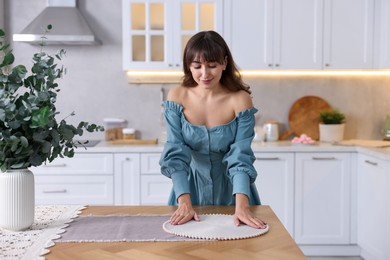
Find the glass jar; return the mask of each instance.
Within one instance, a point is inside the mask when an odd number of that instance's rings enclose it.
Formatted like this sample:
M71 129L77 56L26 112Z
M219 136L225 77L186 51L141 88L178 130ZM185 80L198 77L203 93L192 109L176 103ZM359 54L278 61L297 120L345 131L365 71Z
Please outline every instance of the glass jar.
M135 129L133 128L123 128L122 131L123 135L123 139L135 139Z

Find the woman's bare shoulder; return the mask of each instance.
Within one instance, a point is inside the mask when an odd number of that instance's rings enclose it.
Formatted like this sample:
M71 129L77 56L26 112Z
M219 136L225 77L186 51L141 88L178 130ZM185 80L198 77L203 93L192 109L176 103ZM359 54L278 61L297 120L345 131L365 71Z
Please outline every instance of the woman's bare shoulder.
M233 103L235 114L237 114L242 111L252 108L253 106L252 98L249 93L243 90L236 92L233 94L231 99Z
M175 103L182 104L183 99L186 93L186 88L180 85L179 85L170 89L167 95L167 100L177 102Z

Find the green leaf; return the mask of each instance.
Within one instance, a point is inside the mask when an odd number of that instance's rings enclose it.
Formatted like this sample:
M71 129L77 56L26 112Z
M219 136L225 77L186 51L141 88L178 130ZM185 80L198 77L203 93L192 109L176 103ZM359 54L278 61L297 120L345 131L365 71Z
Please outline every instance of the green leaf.
M12 52L7 53L5 56L4 56L2 64L0 64L0 68L1 67L8 65L11 65L14 61L14 54L13 56Z
M8 49L10 45L8 44L3 44L5 45L1 46L0 51L3 51L7 49L7 47ZM0 35L0 37L1 37L1 36Z
M11 167L13 169L17 169L24 168L24 163L22 162L18 162L20 163L12 164Z
M25 148L28 147L29 143L27 138L23 136L20 137L20 142L23 148L24 146Z
M0 109L0 121L4 122L5 120L5 116L6 114L4 109Z
M36 111L33 111L32 116L32 121L31 125L34 127L43 127L48 123L49 119L50 111L49 107L46 106Z
M49 153L51 149L51 143L46 141L44 142L43 142L41 150L43 153Z

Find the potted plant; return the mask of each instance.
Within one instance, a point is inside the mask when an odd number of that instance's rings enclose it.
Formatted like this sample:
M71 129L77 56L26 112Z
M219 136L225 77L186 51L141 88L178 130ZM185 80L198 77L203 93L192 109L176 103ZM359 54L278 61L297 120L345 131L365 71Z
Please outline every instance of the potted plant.
M337 109L332 109L328 110L324 110L320 112L320 122L319 127L320 137L320 141L325 142L339 142L343 139L344 135L345 121L345 115Z
M102 126L81 122L76 126L67 123L65 118L58 120L59 114L56 108L55 104L59 87L56 80L62 77L65 72L64 68L57 65L55 60L61 60L65 54L65 50L60 50L55 56L49 55L43 51L44 42L42 42L40 51L33 55L31 68L29 70L23 65L13 66L14 56L4 39L6 34L0 29L0 171L0 227L12 230L21 230L29 227L34 222L34 177L29 168L39 166L45 163L51 162L58 157L73 157L76 144L73 137L83 135L84 130L91 132L104 130ZM50 31L52 25L48 25L46 32Z

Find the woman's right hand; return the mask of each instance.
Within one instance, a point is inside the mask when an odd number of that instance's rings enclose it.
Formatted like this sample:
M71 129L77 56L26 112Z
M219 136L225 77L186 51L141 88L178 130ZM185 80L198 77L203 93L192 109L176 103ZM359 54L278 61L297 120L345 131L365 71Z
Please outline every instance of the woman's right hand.
M170 219L170 223L173 225L177 225L184 224L193 219L196 221L200 221L200 219L197 214L194 210L192 206L191 200L189 194L182 194L178 199L178 208L173 214Z

